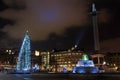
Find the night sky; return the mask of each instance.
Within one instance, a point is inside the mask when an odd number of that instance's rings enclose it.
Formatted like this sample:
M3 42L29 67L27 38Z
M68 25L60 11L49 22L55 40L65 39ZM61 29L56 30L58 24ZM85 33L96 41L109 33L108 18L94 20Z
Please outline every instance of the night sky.
M41 51L46 50L53 50L51 49L62 50L69 49L78 44L78 48L85 51L93 51L94 49L92 21L92 18L90 14L91 10L91 4L94 2L96 4L96 8L98 12L97 18L99 30L100 47L100 51L103 52L120 52L120 5L120 0L0 0L0 48L12 48L19 49L21 45L21 43L27 30L29 30L29 34L31 39L31 44L32 50L36 49Z

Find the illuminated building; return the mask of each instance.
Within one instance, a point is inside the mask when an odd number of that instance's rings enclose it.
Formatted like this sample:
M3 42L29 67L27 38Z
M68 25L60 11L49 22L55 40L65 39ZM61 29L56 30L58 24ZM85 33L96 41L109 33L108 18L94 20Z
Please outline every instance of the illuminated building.
M15 65L16 63L15 55L16 51L13 49L0 49L0 64L5 65Z
M28 33L27 31L26 33L22 44L19 54L16 68L17 71L30 70L31 68L31 53L30 40Z
M11 50L10 49L5 51L9 54L15 54L11 51L13 50Z
M107 53L105 57L106 61L106 66L107 64L108 68L113 68L115 70L118 68L120 68L120 53Z
M35 56L40 56L40 52L36 50L35 52Z
M56 71L61 72L63 68L65 68L70 71L72 71L73 66L75 66L77 62L77 61L82 59L82 54L84 54L84 52L82 51L65 51L51 52L45 51L47 52L43 51L45 52L35 51L35 54L39 55L38 54L40 55L35 58L39 60L38 63L39 61L38 65L40 62L40 68L41 70L45 70ZM40 59L37 57L42 57ZM35 59L34 60L35 62ZM37 64L37 61L36 62Z
M50 52L41 52L40 55L42 55L42 67L41 68L45 70L48 70L50 66Z
M50 55L50 70L53 71L61 72L63 68L65 68L69 71L72 71L73 66L75 66L79 59L80 61L82 58L82 54L84 54L84 52L82 51L60 51L58 52L52 52Z
M14 50L8 49L7 48L6 53L10 54L14 54L16 52L12 51Z
M36 64L39 65L40 68L41 62L41 58L40 51L36 50L32 53L34 54L31 54L31 65L33 68Z
M40 70L48 70L50 65L50 52L46 51L43 52L42 50L42 52L38 50L35 50L34 54L32 54L31 62L32 60L31 64L32 62L32 66L35 66L35 64L38 64L40 68Z

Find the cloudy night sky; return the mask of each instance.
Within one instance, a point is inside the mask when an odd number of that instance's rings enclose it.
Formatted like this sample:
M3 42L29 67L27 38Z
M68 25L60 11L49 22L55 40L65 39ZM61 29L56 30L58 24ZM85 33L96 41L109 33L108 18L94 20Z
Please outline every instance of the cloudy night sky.
M102 52L120 52L120 4L120 0L0 0L0 48L15 48L19 49L21 45L21 44L27 29L29 33L31 40L31 45L32 49L45 50L59 49L60 50L69 49L75 45L78 45L78 48L82 50L89 51L93 51L94 49L93 34L92 22L92 18L90 14L92 1L93 2L95 2L98 13L97 18L99 30L100 48L101 53Z

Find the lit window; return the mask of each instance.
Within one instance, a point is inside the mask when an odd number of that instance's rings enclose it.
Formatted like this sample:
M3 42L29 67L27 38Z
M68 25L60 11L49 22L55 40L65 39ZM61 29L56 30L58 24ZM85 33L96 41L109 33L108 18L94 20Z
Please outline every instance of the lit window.
M8 50L5 51L8 52Z
M8 51L11 52L11 50Z
M40 55L39 51L35 51L35 56L39 56Z

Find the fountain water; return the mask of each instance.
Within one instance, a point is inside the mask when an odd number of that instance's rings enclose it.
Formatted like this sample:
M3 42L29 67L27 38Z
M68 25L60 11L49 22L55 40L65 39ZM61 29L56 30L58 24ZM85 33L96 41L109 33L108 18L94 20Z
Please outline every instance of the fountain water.
M99 72L98 67L95 66L93 62L93 60L89 60L87 55L85 53L82 57L82 60L79 60L77 64L75 65L77 66L74 66L72 73L98 73Z

